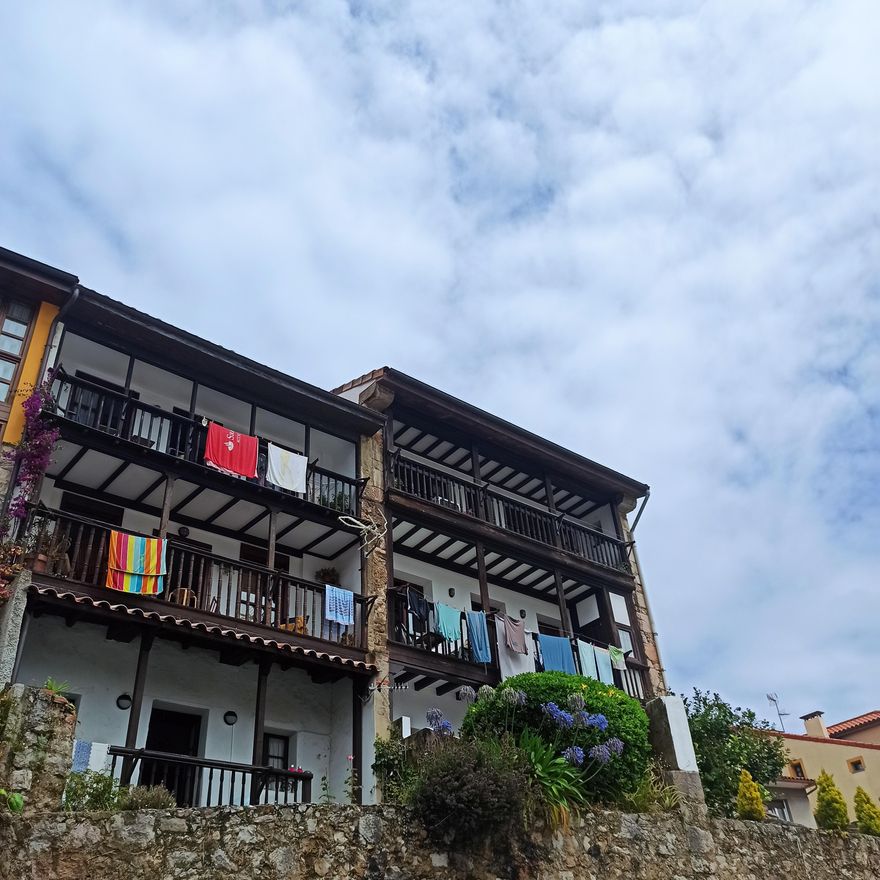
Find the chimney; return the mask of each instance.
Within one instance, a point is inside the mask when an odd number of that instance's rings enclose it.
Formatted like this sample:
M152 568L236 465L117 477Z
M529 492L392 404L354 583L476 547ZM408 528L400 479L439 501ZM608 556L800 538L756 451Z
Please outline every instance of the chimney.
M823 713L821 710L817 710L800 717L804 722L806 735L817 738L830 738L827 729L822 717Z

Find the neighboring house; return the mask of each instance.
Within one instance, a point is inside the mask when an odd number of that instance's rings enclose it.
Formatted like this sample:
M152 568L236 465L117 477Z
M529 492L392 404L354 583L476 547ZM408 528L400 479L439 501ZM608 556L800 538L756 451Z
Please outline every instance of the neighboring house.
M0 248L0 437L4 451L21 438L24 425L24 415L20 406L15 406L16 400L37 383L51 334L59 332L59 313L74 296L78 279L74 276ZM0 493L5 492L12 465L4 459L0 464Z
M613 683L641 700L665 692L663 673L627 515L648 493L647 486L504 421L387 366L341 386L336 393L382 412L385 418L386 517L391 528L388 555L388 629L390 673L397 688L392 692L393 718L404 719L403 729L425 727L425 710L436 706L457 726L468 704L459 698L461 685L479 687L516 673L544 669L540 635L563 636L574 669L581 669L575 637L604 651L611 644L626 653L625 668L613 670ZM490 663L477 662L469 635L465 612L484 610L489 618ZM503 614L524 625L528 655L509 652L503 637ZM459 636L450 642L435 634L437 616L453 607ZM596 668L582 670L596 678Z
M53 386L61 439L41 488L26 542L39 547L18 640L13 680L38 686L50 677L66 683L78 708L79 739L117 747L117 769L171 785L181 803L221 800L277 800L292 796L299 777L253 778L222 763L309 769L337 798L344 795L352 769L361 770L364 741L372 744L372 732L363 730L364 697L374 670L364 644L370 601L361 595L361 556L358 530L340 522L340 513L358 515L361 485L358 478L358 441L382 428L378 414L230 352L90 290L79 287L44 367L56 369ZM105 587L111 530L167 541L167 573L159 596L113 591ZM257 477L247 479L206 466L206 440L210 421L259 439ZM293 492L274 486L266 476L268 442L308 457L305 491ZM33 267L5 253L4 298L21 303L35 287ZM324 596L328 581L354 591L351 626L326 620ZM176 759L136 758L123 750L146 747L150 752L178 754Z
M848 806L850 819L854 819L853 801L857 787L862 787L877 801L880 795L880 712L874 711L850 720L826 727L820 710L803 716L805 734L777 733L784 740L789 756L789 762L778 784L770 788L775 798L770 809L779 817L815 828L813 812L816 806L816 780L822 770L832 775Z

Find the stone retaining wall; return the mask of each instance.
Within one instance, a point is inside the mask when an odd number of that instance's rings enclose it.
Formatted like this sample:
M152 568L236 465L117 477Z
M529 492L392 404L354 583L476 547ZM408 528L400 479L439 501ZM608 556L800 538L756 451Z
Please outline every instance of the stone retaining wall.
M398 808L306 805L286 808L265 807L159 811L114 814L49 814L27 818L0 817L0 880L230 880L348 880L353 877L368 880L495 880L501 878L548 880L688 880L709 877L720 880L875 880L880 874L880 839L820 832L794 826L729 821L709 822L703 827L688 825L680 814L653 816L600 812L589 814L565 835L534 837L543 858L530 866L512 866L504 849L472 857L450 854L430 844L416 822Z

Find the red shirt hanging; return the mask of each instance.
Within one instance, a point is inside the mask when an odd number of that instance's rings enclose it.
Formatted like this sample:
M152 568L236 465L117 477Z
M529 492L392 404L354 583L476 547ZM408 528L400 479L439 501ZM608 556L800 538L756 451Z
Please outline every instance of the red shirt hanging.
M205 452L205 464L229 475L253 478L257 476L258 441L256 437L242 434L209 421L208 427Z

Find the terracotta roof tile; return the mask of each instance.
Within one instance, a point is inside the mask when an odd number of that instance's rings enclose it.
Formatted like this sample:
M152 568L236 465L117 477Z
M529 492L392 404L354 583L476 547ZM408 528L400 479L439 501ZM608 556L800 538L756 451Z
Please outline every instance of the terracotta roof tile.
M313 659L331 662L346 667L371 672L376 672L376 665L313 649L284 641L279 641L249 634L232 628L148 610L116 603L50 587L31 585L30 590L37 595L52 597L77 604L126 614L131 617L135 617L160 623L170 623L193 630L240 641L245 641L258 646L273 647L283 651Z
M876 724L880 724L880 710L874 710L867 713L827 727L829 735L833 737L860 729L860 728Z

